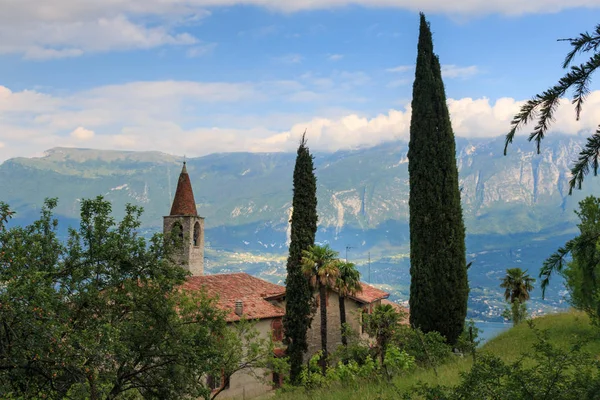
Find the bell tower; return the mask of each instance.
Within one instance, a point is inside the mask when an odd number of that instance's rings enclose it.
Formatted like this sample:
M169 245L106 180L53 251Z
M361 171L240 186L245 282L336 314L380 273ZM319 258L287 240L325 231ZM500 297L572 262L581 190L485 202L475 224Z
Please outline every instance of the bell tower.
M204 218L198 215L190 179L187 170L185 160L179 177L176 191L169 216L163 217L163 232L166 237L176 228L180 236L183 240L183 245L176 257L177 260L180 265L191 272L193 276L199 276L203 275L204 265Z

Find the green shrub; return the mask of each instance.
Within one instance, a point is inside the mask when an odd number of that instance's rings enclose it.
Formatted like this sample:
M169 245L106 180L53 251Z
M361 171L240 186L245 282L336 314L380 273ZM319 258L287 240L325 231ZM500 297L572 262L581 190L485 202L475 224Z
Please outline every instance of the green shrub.
M536 331L537 339L531 354L524 354L517 362L507 363L498 356L484 353L480 355L470 371L461 375L461 381L456 387L420 385L404 398L410 399L469 400L490 399L507 400L549 399L556 400L590 400L599 398L600 388L600 362L592 356L582 351L583 342L579 341L566 350L549 342L545 333Z
M402 326L397 330L393 341L396 346L401 349L414 358L417 365L423 367L430 367L440 365L449 360L452 355L452 348L446 342L445 338L437 332L430 332L425 334L419 330L415 330L408 326Z

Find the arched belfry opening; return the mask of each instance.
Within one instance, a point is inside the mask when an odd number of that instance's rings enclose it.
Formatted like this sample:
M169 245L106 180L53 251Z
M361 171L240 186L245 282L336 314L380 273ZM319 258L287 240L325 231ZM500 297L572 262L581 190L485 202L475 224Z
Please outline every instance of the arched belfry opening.
M200 246L200 241L201 229L199 221L194 224L193 239L193 243L194 247L196 247Z
M183 226L181 222L178 221L174 223L172 227L172 231L181 242L183 242L184 236L184 230Z
M204 219L198 215L190 178L187 171L186 163L184 161L182 170L180 174L174 198L172 204L170 215L164 217L163 231L167 237L167 233L173 234L184 243L177 257L180 264L194 275L203 275L204 257L204 240L203 236L204 224Z

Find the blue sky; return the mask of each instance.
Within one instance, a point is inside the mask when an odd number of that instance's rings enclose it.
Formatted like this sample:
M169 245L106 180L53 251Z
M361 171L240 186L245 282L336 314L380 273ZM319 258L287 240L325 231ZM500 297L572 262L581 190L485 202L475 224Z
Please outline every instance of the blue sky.
M52 147L63 146L159 151L196 156L218 151L291 151L306 128L310 142L317 151L364 146L407 137L419 17L414 1L402 0L276 0L122 0L115 2L99 0L56 0L50 8L44 0L0 1L3 12L0 21L0 161L14 156L35 156ZM562 75L561 62L568 49L567 43L555 41L596 27L600 8L597 0L506 0L495 4L481 0L460 1L424 0L419 3L431 23L436 53L440 56L456 135L469 137L502 135L520 102L553 84ZM600 109L600 93L593 92L581 122L576 122L568 106L560 109L556 129L570 134L595 128L594 116Z

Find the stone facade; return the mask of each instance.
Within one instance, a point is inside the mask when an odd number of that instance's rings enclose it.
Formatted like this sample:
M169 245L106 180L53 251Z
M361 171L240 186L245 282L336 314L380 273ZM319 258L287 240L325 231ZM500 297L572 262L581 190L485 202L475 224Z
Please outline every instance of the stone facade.
M339 297L337 293L330 290L327 297L327 332L328 352L332 353L342 344L341 339ZM381 300L377 300L372 303L365 304L352 298L345 298L346 321L352 330L360 334L362 338L366 339L370 338L367 334L362 332L362 316L363 312L371 312L376 305L380 304ZM307 333L307 337L309 345L308 351L304 358L307 360L313 355L321 349L321 335L320 330L321 326L320 307L318 307L313 317L311 327ZM318 294L316 297L318 302Z
M163 232L167 237L173 229L178 226L181 230L183 238L183 247L176 256L178 263L191 272L193 276L202 276L204 271L204 218L197 216L181 216L176 215L172 216L165 216L163 219Z

